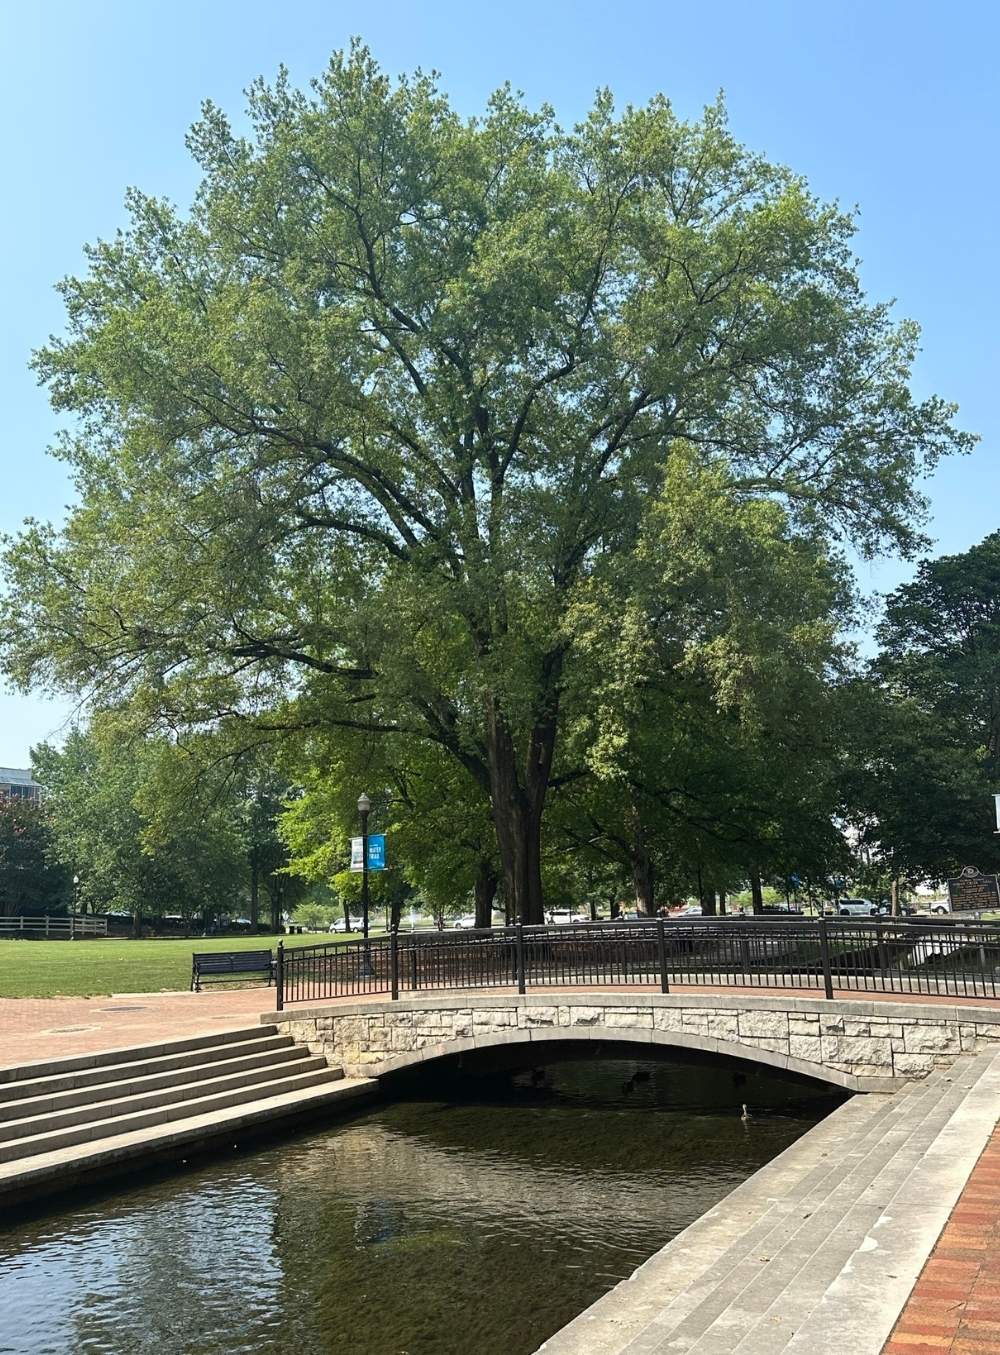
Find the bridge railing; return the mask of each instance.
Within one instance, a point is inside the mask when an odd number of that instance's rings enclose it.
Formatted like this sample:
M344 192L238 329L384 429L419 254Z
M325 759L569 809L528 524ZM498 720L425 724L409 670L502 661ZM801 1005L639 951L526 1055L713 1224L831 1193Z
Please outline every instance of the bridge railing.
M1000 989L1000 926L984 923L922 920L688 918L475 930L398 933L371 939L278 949L277 971L278 1006L335 997L474 989L633 986L669 991L672 985L821 990L831 999L836 992L874 992L996 998Z

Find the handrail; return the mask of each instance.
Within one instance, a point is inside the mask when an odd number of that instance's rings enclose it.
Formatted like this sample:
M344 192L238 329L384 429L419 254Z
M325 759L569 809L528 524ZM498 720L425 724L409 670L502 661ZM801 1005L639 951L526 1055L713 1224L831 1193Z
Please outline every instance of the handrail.
M522 994L530 987L652 985L667 993L671 985L822 989L828 999L838 990L998 997L1000 988L1000 924L932 919L820 919L760 917L695 917L452 930L398 931L368 940L324 942L284 950L278 993L279 1005L331 997L388 993L394 1000L405 992L458 989L513 988Z

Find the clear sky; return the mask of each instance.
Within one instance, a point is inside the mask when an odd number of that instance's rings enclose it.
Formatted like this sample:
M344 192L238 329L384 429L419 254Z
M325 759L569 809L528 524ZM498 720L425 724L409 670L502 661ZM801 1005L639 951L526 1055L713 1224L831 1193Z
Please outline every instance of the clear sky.
M440 0L129 0L0 0L6 207L0 214L0 531L11 531L27 516L59 520L72 494L59 465L44 455L57 423L26 365L30 350L62 325L53 282L81 267L81 246L121 224L123 191L130 184L186 203L195 181L182 138L206 96L236 116L248 81L285 63L303 84L353 33L363 37L389 72L434 67L461 112L478 112L490 90L508 79L534 102L550 101L564 123L582 115L596 87L608 84L623 103L666 92L681 115L693 115L724 88L733 128L742 141L805 174L818 194L861 209L858 247L870 296L897 299L897 313L918 319L925 331L915 388L960 402L962 425L983 435L975 454L943 466L930 483L935 551L961 551L1000 525L998 375L1000 294L997 270L1000 120L996 91L1000 9L993 2L907 0L719 0L701 6L689 0L502 0L498 3ZM0 764L25 766L32 742L60 735L72 713L69 704L0 693ZM908 566L886 560L862 571L863 586L887 590L908 575Z

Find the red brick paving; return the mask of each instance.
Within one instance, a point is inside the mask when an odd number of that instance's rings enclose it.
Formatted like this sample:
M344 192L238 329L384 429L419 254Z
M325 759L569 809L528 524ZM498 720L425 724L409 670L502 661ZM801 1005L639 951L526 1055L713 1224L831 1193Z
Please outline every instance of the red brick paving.
M1000 1128L998 1124L972 1173L913 1290L893 1332L883 1349L883 1355L1000 1355Z
M222 990L206 993L139 994L114 997L0 998L0 1067L136 1045L146 1045L170 1039L257 1024L259 1013L274 1009L274 988Z

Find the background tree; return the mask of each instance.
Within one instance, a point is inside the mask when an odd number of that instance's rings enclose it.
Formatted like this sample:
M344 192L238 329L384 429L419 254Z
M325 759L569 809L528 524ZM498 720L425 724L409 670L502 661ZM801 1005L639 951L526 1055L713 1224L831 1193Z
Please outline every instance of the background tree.
M567 617L594 581L613 576L644 539L644 519L676 447L728 469L733 501L781 502L793 530L848 537L859 551L915 548L921 504L912 480L942 453L969 445L941 400L912 401L907 384L918 332L864 299L850 251L853 219L813 198L800 178L738 145L719 106L684 124L661 96L617 115L607 92L572 132L502 88L478 119L461 120L429 76L390 82L361 45L335 56L308 96L279 81L250 89L250 135L241 138L211 104L188 138L204 176L189 213L132 191L128 231L89 250L89 274L63 283L69 331L36 356L37 371L75 427L60 449L76 473L81 498L63 533L31 525L5 557L11 585L0 619L5 669L21 685L42 683L141 704L178 726L253 717L275 729L321 709L323 726L434 746L456 762L489 801L506 895L525 922L542 920L542 820L550 785L576 773L561 749L579 654Z
M860 846L893 878L914 883L924 878L941 880L971 863L988 872L1000 869L1000 840L994 834L993 794L1000 790L1000 535L999 531L964 553L921 562L914 580L894 591L887 599L884 619L877 632L881 650L871 666L869 682L855 694L856 712L847 793Z
M209 813L192 797L171 801L169 813L163 788L170 783L163 766L178 754L164 739L148 740L127 736L120 723L103 720L89 730L73 730L61 750L43 744L32 751L33 772L45 790L54 859L79 878L78 899L92 911L132 914L138 930L142 916L155 917L170 913L190 920L239 911L245 886L245 856L231 819L219 810Z
M0 914L8 916L34 916L62 910L71 904L70 875L53 860L52 841L49 812L45 806L32 801L0 795Z

